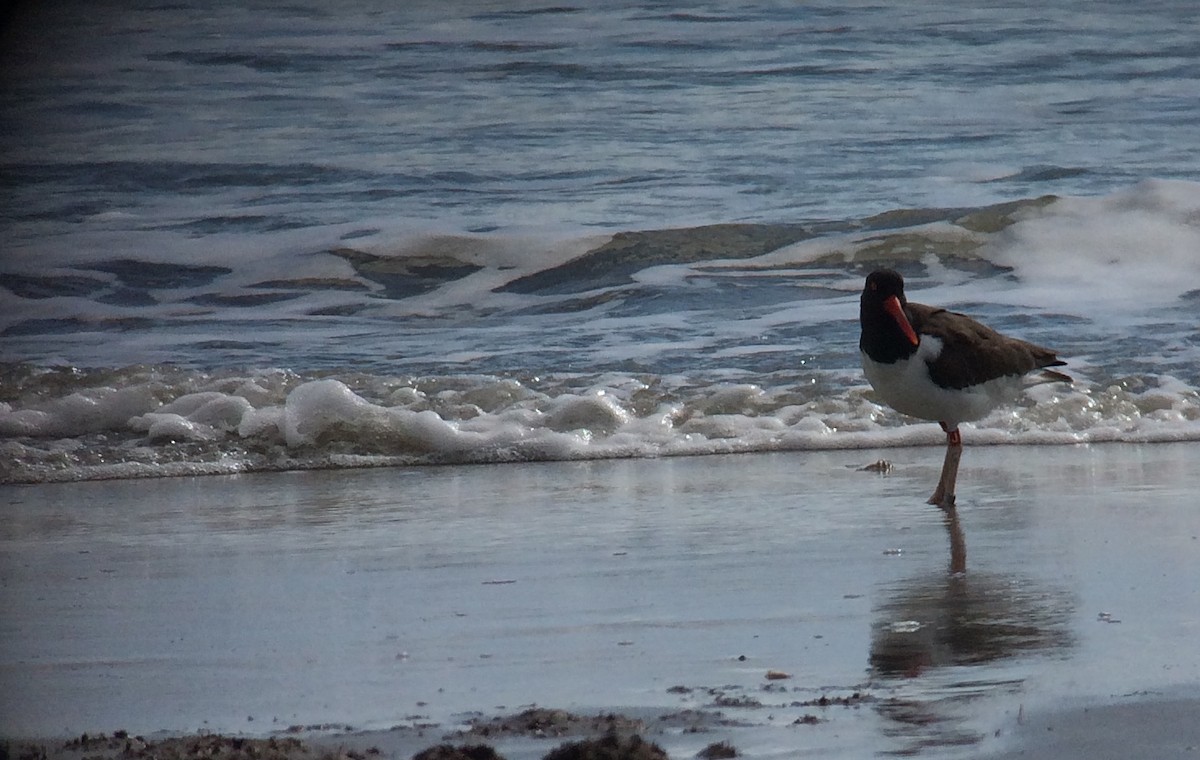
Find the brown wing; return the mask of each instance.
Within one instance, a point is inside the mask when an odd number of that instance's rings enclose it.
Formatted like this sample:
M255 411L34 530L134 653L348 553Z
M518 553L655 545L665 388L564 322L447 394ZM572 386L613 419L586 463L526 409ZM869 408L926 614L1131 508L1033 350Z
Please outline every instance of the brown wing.
M965 315L919 304L908 303L913 328L919 333L931 334L943 340L943 348L937 359L930 364L930 375L935 382L945 387L959 389L982 383L1004 376L1019 376L1040 368L1065 365L1064 361L1058 359L1055 352L1028 342L1005 336Z

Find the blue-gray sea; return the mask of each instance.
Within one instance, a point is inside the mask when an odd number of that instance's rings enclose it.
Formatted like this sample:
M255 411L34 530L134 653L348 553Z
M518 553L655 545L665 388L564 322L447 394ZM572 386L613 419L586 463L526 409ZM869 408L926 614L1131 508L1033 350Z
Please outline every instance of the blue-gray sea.
M964 430L969 443L1200 440L1200 16L1191 2L824 3L276 2L74 2L30 3L9 12L0 45L0 483L434 462L483 462L936 444L938 427L907 420L879 405L859 371L857 303L863 275L882 264L904 272L912 299L965 311L1013 334L1057 348L1076 384L1046 387Z

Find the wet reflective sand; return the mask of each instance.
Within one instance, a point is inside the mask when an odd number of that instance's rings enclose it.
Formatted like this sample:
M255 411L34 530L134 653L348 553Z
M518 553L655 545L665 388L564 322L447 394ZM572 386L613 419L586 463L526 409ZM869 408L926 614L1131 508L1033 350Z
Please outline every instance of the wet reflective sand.
M809 751L836 758L939 747L952 756L1002 751L1029 726L1067 706L1093 707L1200 694L1199 614L1200 536L1195 445L973 448L964 458L956 516L922 503L936 463L926 449L409 469L107 482L0 489L0 686L0 733L9 736L53 736L112 730L269 734L297 724L389 730L404 751L433 743L472 716L505 715L535 704L583 713L608 709L653 718L695 710L708 730L698 735L669 720L652 737L676 757L727 737L747 757ZM527 739L510 742L508 757L540 757L551 745ZM883 457L894 465L887 475L857 469Z

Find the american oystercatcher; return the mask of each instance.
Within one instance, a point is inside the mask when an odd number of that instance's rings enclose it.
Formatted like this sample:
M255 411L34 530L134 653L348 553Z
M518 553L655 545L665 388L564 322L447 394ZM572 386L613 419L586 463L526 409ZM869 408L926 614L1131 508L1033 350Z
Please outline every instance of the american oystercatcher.
M939 482L929 502L947 510L954 509L957 472L962 450L959 423L983 418L1000 404L1015 400L1025 386L1046 382L1072 382L1068 375L1045 368L1066 365L1052 350L1003 335L965 315L906 301L902 276L893 270L877 270L867 276L860 303L860 348L865 375L881 399L897 412L939 423L947 435L947 450ZM1037 376L1028 376L1036 370L1043 370Z

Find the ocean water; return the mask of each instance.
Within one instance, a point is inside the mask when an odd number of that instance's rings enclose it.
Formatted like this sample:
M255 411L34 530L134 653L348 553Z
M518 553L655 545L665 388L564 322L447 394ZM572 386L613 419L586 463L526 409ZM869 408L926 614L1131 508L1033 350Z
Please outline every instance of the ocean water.
M194 2L29 6L10 15L0 47L0 482L14 483L307 468L672 455L939 444L941 432L880 407L859 370L857 306L863 275L882 264L904 272L912 300L947 306L1059 351L1076 383L1034 388L1022 402L965 428L968 443L1047 443L1200 440L1200 150L1200 21L1190 3L1006 2L982 10L941 1L901 7L867 3L319 3L296 0L218 8Z

